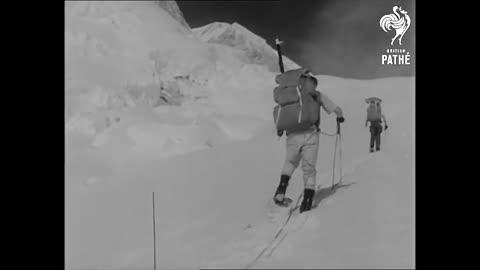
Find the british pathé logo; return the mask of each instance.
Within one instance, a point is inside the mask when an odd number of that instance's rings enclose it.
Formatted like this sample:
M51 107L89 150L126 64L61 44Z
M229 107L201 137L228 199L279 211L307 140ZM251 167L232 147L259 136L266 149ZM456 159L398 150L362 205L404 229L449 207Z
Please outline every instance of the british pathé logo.
M398 41L398 45L402 45L402 39L406 32L410 28L411 20L406 11L399 7L394 5L393 9L393 13L385 15L380 19L380 26L383 31L387 32L395 30L395 36L391 40L390 46L391 45L393 46L395 41ZM382 65L410 65L410 53L406 49L400 48L392 48L390 49L386 49L386 54L382 54Z
M386 50L387 54L382 54L382 65L409 65L410 63L410 53L408 52L404 49L388 49Z
M410 26L411 20L406 11L399 7L394 5L393 10L393 14L389 14L384 16L380 19L380 25L382 29L386 32L393 30L397 33L395 35L391 41L391 46L398 37L398 43L402 46L402 39L404 35Z

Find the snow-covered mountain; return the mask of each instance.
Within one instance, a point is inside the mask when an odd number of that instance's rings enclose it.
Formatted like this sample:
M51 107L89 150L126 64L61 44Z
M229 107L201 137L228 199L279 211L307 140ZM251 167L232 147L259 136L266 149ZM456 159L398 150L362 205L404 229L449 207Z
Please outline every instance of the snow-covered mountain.
M213 24L193 31L187 26L182 14L175 2L115 1L66 1L65 6L65 71L66 133L89 137L92 144L97 147L108 143L113 126L124 126L127 136L134 145L142 144L143 133L134 131L132 125L137 125L149 118L139 113L140 120L133 117L140 108L155 118L159 111L177 110L176 114L188 114L188 120L195 124L185 126L185 133L196 134L195 144L202 148L233 139L249 137L246 132L233 132L244 122L235 115L262 120L271 118L272 97L270 92L275 87L273 78L278 67L276 51L262 39L240 25ZM188 145L187 139L174 139L165 130L161 137L164 142L171 145L165 155L197 149ZM284 56L286 69L299 67ZM221 120L225 113L238 119L229 121ZM139 145L138 149L147 149ZM168 125L164 129L171 130Z
M173 4L159 4L153 1L65 1L65 269L151 269L153 256L152 225L152 191L156 197L157 269L197 269L203 267L245 267L266 245L283 221L273 222L265 219L267 205L277 184L285 149L285 137L277 141L272 118L276 52L259 37L237 24L192 30L186 27ZM289 235L270 257L262 258L254 267L329 268L410 268L414 263L413 159L414 155L414 78L393 78L363 81L317 75L320 90L342 107L347 121L342 126L343 167L346 182L356 183L343 193L328 195L301 228ZM382 139L382 152L368 155L368 130L364 126L365 97L378 96L384 100L383 110L389 122L389 129ZM319 188L329 187L335 138L321 136L317 167ZM301 172L297 171L292 178L287 195L296 199L302 188ZM335 118L322 112L321 130L332 132L336 128ZM297 65L284 58L287 70Z
M250 63L265 65L273 72L279 72L278 59L276 50L266 43L265 39L255 34L243 26L236 22L232 24L220 22L214 22L202 27L194 28L193 31L197 37L206 42L210 43L226 45L243 51L247 54ZM284 56L283 59L284 65L286 70L300 67L288 58Z

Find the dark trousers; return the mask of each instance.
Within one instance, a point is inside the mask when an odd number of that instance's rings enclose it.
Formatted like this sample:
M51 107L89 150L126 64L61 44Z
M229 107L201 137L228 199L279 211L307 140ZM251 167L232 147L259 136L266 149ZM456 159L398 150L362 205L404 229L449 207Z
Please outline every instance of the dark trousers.
M380 149L381 136L379 135L382 133L383 129L381 122L372 122L370 126L370 131L371 135L370 140L370 148L374 148L376 145L376 149Z

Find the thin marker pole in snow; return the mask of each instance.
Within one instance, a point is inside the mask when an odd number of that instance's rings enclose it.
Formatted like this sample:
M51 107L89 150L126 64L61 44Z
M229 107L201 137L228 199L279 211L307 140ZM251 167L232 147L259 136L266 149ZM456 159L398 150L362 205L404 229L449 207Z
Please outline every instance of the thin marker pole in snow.
M152 196L153 212L153 233L154 251L154 270L156 270L156 244L155 227L155 201L154 192L152 192Z

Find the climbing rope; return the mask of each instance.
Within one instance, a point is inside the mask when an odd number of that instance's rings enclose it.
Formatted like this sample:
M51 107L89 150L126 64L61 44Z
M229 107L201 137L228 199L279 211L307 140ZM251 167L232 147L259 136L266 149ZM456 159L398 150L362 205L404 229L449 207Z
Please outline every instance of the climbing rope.
M283 230L290 220L294 211L299 207L299 203L303 195L303 191L298 198L295 205L289 209L289 213L285 221L280 228L277 233L274 237L261 251L252 261L247 264L245 268L248 269L251 267L259 260L278 238ZM339 145L340 167L340 172L341 176L338 182L341 182L342 178L342 169L341 146L341 140L340 125L341 124L337 123L337 134L331 134L323 132L318 129L310 135L306 141L310 140L312 136L313 136L317 133L323 134L331 137L335 136L335 146L333 164L332 190L334 188L335 170L335 166L337 145ZM337 143L340 139L340 144Z
M303 191L299 196L297 200L295 205L290 207L288 216L287 218L274 237L262 250L252 261L245 266L246 269L248 269L256 263L262 256L272 245L279 236L289 221L293 213L299 206L298 204L303 196Z

